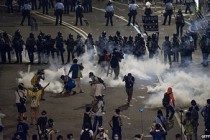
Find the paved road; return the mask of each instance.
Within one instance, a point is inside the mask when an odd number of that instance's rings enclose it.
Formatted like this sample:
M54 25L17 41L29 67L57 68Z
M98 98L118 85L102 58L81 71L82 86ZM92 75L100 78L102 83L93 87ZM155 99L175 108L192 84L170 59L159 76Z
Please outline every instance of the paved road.
M154 119L158 107L154 108L144 108L145 104L150 96L155 96L152 94L147 94L147 85L153 86L158 82L158 78L155 75L153 80L137 79L135 86L133 101L130 107L123 106L126 101L126 96L124 88L122 84L114 87L110 86L105 92L106 112L104 116L104 127L109 130L109 134L112 134L108 124L114 109L119 107L123 110L122 114L123 120L123 139L133 139L134 134L143 132L146 137L144 139L151 139L148 133ZM45 96L47 100L41 103L41 109L48 110L49 117L55 119L55 128L61 130L60 134L65 135L71 131L78 139L80 130L81 130L82 116L85 104L89 104L91 100L90 93L92 90L87 81L87 74L89 70L84 72L83 90L84 88L86 93L68 97L61 97L55 94L48 92ZM19 76L18 71L28 72L28 64L17 65L15 64L6 64L0 66L0 95L1 93L0 103L2 110L7 116L4 120L5 128L5 139L10 139L15 130L16 120L16 109L14 105L14 91L17 85L17 79ZM94 12L85 14L85 18L89 21L89 26L78 26L81 30L85 31L81 34L92 33L95 39L105 30L108 35L114 35L118 29L122 35L136 35L137 31L132 26L128 27L126 26L127 12L127 5L119 3L114 3L115 9L115 15L119 17L114 17L114 26L105 26L104 12L103 11L106 2L94 2ZM74 37L79 33L69 27L74 24L74 13L64 16L65 26L54 26L53 18L49 16L53 16L53 10L48 17L44 17L41 15L34 12L33 16L37 19L39 27L39 31L33 32L37 35L41 31L48 33L55 37L59 30L63 33L65 39L70 32ZM23 37L27 38L31 28L26 26L21 27L19 24L21 18L20 14L7 14L4 12L5 8L1 8L1 15L0 30L6 31L10 34L14 34L15 30L19 29L23 32ZM167 34L171 36L175 30L174 21L172 20L172 26L160 26L164 17L160 17L159 23L160 27L160 44L162 44L165 35ZM174 124L173 129L168 132L167 138L173 139L174 135L180 132L180 128L176 119L174 119ZM32 65L30 71L35 71L40 68L48 69L49 65ZM196 67L200 67L200 54L197 50L194 56L196 64ZM34 133L36 128L35 126L30 126L30 135ZM201 121L199 134L202 134L203 125ZM141 107L146 109L142 114L138 111ZM159 14L161 8L159 5L155 13ZM142 23L139 15L136 22ZM208 70L200 68L198 68L208 74ZM113 82L112 80L107 80L112 86ZM141 6L138 13L141 14ZM90 70L96 70L93 66ZM141 122L143 119L143 125ZM29 108L27 108L28 112Z

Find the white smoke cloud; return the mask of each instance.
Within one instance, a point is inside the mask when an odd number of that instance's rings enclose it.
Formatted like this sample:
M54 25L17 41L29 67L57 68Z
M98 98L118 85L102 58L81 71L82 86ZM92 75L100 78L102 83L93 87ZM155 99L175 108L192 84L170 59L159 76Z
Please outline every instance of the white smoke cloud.
M178 106L185 106L190 103L191 100L194 99L201 105L205 104L206 99L209 97L210 87L207 83L210 83L208 76L202 73L199 73L195 70L190 71L186 72L177 68L170 72L169 66L162 63L159 59L139 60L130 55L124 57L126 58L122 60L120 64L120 76L118 80L113 80L114 74L113 72L112 76L106 76L107 73L99 66L97 64L97 56L93 53L86 53L79 59L78 63L82 63L84 67L83 74L82 83L86 83L90 80L88 76L91 71L104 80L108 87L124 86L124 82L122 80L123 76L129 73L133 74L137 81L149 81L147 87L148 93L153 93L149 95L149 99L145 101L146 107L161 107L163 95L166 91L168 87L172 87L174 92L175 99ZM43 86L50 82L49 87L45 90L54 93L58 93L62 90L63 86L62 82L60 80L60 75L67 74L70 68L71 64L68 64L64 66L55 61L50 60L50 67L44 70L45 72L45 80L40 82L42 86ZM33 76L36 72L23 72L19 72L21 78L18 79L18 83L23 82L26 87L31 87L30 81Z

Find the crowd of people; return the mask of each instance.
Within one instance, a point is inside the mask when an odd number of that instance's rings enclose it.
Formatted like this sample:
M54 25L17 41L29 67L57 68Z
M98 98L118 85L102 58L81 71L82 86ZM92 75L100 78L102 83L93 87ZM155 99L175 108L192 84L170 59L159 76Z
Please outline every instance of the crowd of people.
M208 32L199 40L196 32L190 32L183 35L184 18L180 10L176 17L176 21L177 31L171 39L167 35L161 47L159 45L159 34L155 33L146 38L138 33L135 37L129 36L122 36L118 30L115 35L107 36L105 31L102 32L97 41L95 41L91 33L88 34L87 39L84 39L78 34L75 40L71 33L65 40L60 31L54 39L49 34L41 32L36 38L34 34L30 33L28 38L24 40L19 30L17 30L11 39L6 32L0 33L0 46L1 64L12 63L12 51L14 51L16 56L16 63L22 63L22 53L25 48L27 52L30 64L34 64L34 53L37 53L39 64L48 63L50 58L55 59L55 53L62 64L69 63L71 58L73 63L67 75L61 75L61 80L64 86L60 94L67 94L74 95L85 91L80 84L80 80L84 67L80 64L76 58L81 57L85 52L90 53L95 47L99 56L98 63L103 67L110 65L115 74L114 79L118 79L120 71L120 61L124 58L124 54L133 55L139 59L144 59L148 52L148 57L152 59L159 55L159 51L163 52L164 62L172 65L172 61L176 62L180 62L180 66L187 66L192 60L192 54L197 48L198 44L201 49L203 57L203 67L208 66L208 56L210 52L210 36ZM69 133L65 138L61 135L55 136L58 131L54 127L54 120L46 115L50 110L38 112L41 108L40 100L44 100L44 91L50 83L43 86L39 82L44 79L44 70L39 70L31 80L32 89L26 88L23 83L18 84L18 88L15 92L18 117L17 129L13 139L16 140L27 140L30 127L27 123L26 111L26 100L30 99L30 125L37 125L37 130L32 137L33 140L56 140L62 140L63 139L74 140L73 134ZM123 120L120 114L121 111L118 107L109 122L112 132L110 137L103 126L103 115L105 112L105 101L102 91L107 88L105 82L99 77L90 72L88 77L91 79L90 84L94 89L92 97L91 105L87 105L83 116L82 129L80 136L80 140L100 140L102 139L123 140L122 131ZM173 122L175 111L175 99L176 93L173 92L170 86L164 94L162 102L165 109L166 116L161 109L157 111L157 115L154 119L154 124L151 128L150 133L155 140L159 140L166 139L169 125ZM188 140L198 139L197 133L199 125L199 110L204 119L205 133L210 135L210 99L207 99L207 105L202 108L198 106L195 100L191 100L191 105L186 113L184 118L181 122L185 129L185 134ZM124 77L126 93L128 97L127 104L129 106L132 100L133 88L135 81L135 77L130 73ZM76 7L82 4L72 1L64 0L64 8L61 4L64 13L68 13L77 9ZM133 16L133 24L135 24L135 18L137 14L136 10L137 6L134 1L129 6L130 10L128 27L131 23L131 19ZM109 22L113 25L112 19L113 13L112 3L108 3L106 9L107 27ZM54 6L51 1L40 1L40 5L43 9L43 14L48 14L48 6ZM168 24L170 25L170 14L171 6L170 2L166 2L166 10L165 19L163 25L167 24L166 23L167 16L169 16L169 20ZM87 0L83 3L84 11L88 12L92 12L92 2ZM0 140L3 136L3 126L1 119L6 116L0 112ZM7 0L8 12L13 12L11 1ZM31 0L32 9L37 9L36 0ZM134 139L139 140L143 139L143 134L136 134ZM77 21L80 17L80 24L82 25L81 17L82 11L80 14L76 15ZM178 133L175 137L177 140L182 139L182 135ZM67 51L67 59L64 59L64 52ZM56 11L56 16L63 12ZM62 24L62 16L60 16L60 24ZM20 7L24 4L19 0ZM60 10L60 5L56 7ZM24 20L20 23L23 25ZM57 19L56 24L59 24ZM27 23L30 25L30 21ZM183 114L181 109L181 115Z

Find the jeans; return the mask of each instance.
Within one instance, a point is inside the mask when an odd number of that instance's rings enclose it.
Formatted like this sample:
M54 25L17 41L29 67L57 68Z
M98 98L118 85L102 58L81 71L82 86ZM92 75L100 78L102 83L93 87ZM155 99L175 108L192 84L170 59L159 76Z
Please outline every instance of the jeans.
M167 119L169 116L169 121L170 119L171 121L173 117L175 112L174 108L170 105L164 108L166 108L166 117ZM170 118L169 115L169 113L171 113L170 116Z
M96 130L97 124L98 121L98 127L101 127L103 122L103 117L101 116L95 116L94 119L93 128L93 132L97 131Z

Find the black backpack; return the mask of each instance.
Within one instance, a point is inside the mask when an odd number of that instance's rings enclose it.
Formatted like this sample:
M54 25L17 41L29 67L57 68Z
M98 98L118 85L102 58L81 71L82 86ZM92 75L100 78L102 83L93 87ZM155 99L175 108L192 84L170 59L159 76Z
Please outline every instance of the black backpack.
M89 129L84 129L84 130L80 138L80 140L92 140L92 136L91 136L89 131L91 130Z
M165 92L164 97L162 101L162 105L165 107L167 107L169 105L170 101L170 94L166 93Z

